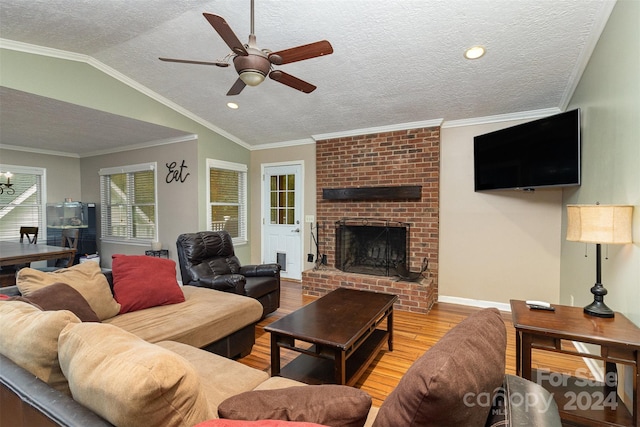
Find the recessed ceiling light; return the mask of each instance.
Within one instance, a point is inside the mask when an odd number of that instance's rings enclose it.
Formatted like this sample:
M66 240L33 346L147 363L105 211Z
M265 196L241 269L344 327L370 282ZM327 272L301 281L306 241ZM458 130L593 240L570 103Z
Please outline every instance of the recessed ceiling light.
M233 109L237 109L239 108L238 104L237 104L233 102L228 102L227 104L228 108Z
M467 49L464 54L465 58L470 59L477 59L481 57L485 54L485 48L482 46L474 46L472 47Z

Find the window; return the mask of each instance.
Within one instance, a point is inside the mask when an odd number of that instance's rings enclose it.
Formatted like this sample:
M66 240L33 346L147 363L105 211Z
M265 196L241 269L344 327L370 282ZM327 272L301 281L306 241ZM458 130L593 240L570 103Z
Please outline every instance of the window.
M45 181L45 169L5 165L0 165L0 181L2 193L0 195L0 240L19 241L20 226L34 226L39 227L39 239L44 239L46 233L44 215L46 202Z
M147 244L157 238L156 163L141 164L111 168L100 169L100 184L102 240L109 241Z
M270 177L270 224L280 224L293 225L295 220L295 174L288 174L286 175L274 175Z
M247 238L247 165L208 159L207 164L209 175L208 184L209 230L215 231L224 230L228 231L233 239L234 244L245 243Z

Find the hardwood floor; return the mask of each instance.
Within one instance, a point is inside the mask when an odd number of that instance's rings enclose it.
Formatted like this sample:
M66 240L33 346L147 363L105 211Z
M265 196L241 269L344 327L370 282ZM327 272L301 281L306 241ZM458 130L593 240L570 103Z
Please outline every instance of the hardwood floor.
M427 315L394 310L394 351L390 352L384 348L355 386L372 395L374 405L379 406L386 397L395 387L401 378L415 360L434 344L449 330L479 308L438 302ZM260 322L256 330L256 342L250 355L238 361L266 372L270 372L270 335L264 331L264 327L287 314L314 300L312 297L303 296L298 282L282 280L281 308ZM533 352L533 367L550 370L554 372L584 372L591 378L586 365L578 358L547 352ZM515 374L515 330L512 325L510 312L501 312L507 329L506 373ZM295 358L299 353L281 350L282 367Z

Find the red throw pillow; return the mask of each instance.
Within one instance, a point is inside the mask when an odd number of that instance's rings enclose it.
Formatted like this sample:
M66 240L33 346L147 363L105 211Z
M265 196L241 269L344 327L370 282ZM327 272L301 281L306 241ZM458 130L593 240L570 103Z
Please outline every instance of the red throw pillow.
M185 301L184 295L176 279L176 263L172 260L142 255L123 255L117 254L112 256L112 270L114 285L114 297L121 305L120 314L156 306L173 304Z

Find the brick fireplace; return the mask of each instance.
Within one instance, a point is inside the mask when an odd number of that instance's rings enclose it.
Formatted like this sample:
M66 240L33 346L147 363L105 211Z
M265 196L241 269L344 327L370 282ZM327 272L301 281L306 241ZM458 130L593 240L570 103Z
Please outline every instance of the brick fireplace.
M304 272L302 278L303 294L321 296L338 287L346 287L397 294L399 299L395 309L426 314L437 299L438 279L440 133L440 127L431 127L322 140L316 141L317 184L316 188L318 232L321 254L326 254L327 264ZM429 269L424 278L415 282L401 280L396 276L390 277L341 271L336 268L336 225L346 218L369 218L381 221L392 221L410 224L407 265L411 271L420 271L424 257L428 259ZM349 194L350 189L368 189L368 194L357 194L352 197L327 197L328 189ZM399 191L392 191L396 188L419 187L419 195L410 197Z

